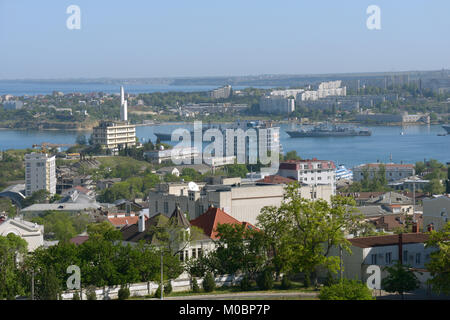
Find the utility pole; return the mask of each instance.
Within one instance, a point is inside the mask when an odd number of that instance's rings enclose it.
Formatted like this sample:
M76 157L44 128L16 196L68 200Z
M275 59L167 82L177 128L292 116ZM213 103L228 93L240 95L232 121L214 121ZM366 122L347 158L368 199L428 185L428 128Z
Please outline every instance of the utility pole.
M32 273L32 277L31 290L31 300L34 300L34 278L35 274L33 269Z
M343 274L342 261L343 263L342 258L342 246L340 243L339 247L340 257L340 278L341 282L343 278Z
M161 277L160 288L161 300L163 300L163 293L164 289L163 284L163 252L161 248Z

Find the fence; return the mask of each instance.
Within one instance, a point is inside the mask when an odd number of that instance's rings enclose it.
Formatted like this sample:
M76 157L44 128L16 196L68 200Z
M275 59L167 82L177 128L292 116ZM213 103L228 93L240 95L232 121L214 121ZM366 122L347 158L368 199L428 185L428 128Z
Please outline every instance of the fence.
M159 286L159 283L153 282L146 282L142 283L138 283L130 284L128 287L130 291L130 296L140 297L150 295L154 295ZM109 286L95 289L97 300L109 300L118 298L118 293L121 287L120 285L116 286ZM171 280L172 290L174 292L185 292L191 290L191 280L185 273L175 280ZM237 276L233 275L224 275L215 277L215 282L217 287L226 286L233 286L239 284L242 279L242 275ZM62 294L62 300L72 300L75 293L80 291L73 290L67 291ZM86 288L83 288L82 293L82 300L87 300L86 292ZM201 286L203 282L203 278L196 278L198 285Z

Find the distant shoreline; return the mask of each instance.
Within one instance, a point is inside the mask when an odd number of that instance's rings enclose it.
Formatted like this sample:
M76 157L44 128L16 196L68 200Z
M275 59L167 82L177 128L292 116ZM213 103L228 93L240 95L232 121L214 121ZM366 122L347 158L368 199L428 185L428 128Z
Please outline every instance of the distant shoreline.
M340 125L368 126L377 127L387 126L394 127L418 126L435 125L442 125L445 123L429 123L431 124L417 122L419 123L369 123L347 122L334 122L335 124ZM36 128L20 127L15 128L7 127L0 127L0 131L12 130L21 131L58 131L81 132L93 132L93 127L85 128L44 128L40 129ZM137 127L150 127L154 126L177 125L193 125L194 122L166 121L162 122L144 124L140 123L134 125ZM273 124L289 124L291 123L299 125L316 125L319 123L324 123L324 121L320 122L302 123L295 121L288 121L283 120L279 121L272 121ZM212 121L209 123L218 124L232 124L234 121Z

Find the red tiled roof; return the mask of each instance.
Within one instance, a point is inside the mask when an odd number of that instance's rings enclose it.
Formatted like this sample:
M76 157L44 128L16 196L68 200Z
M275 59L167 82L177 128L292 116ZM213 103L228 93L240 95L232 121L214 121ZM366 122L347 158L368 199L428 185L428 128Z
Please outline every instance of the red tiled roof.
M363 248L382 246L397 245L399 242L399 235L385 235L381 236L362 237L358 238L348 239L351 244L358 247ZM406 233L401 237L403 237L402 242L403 244L414 243L423 243L427 241L429 237L429 234L419 233Z
M267 176L263 179L256 181L259 183L263 183L280 184L288 184L296 181L296 180L289 178L284 177L277 175L270 175L272 176Z
M87 194L91 192L90 190L84 187L80 186L76 186L72 188L75 189L82 193L87 195Z
M117 227L126 225L130 225L138 223L139 217L140 216L128 216L124 217L108 217L108 221L112 224ZM145 216L145 220L148 220L147 216L146 218Z
M70 242L76 244L76 245L80 245L85 242L89 239L89 236L77 236L75 237L71 239L70 238Z
M386 215L373 220L372 221L376 228L383 228L388 231L392 230L396 228L405 226L404 221L405 223L405 219L399 215ZM416 220L418 224L419 228L423 225L423 216L419 214L416 215ZM403 222L403 224L399 222L400 218L399 220L400 217Z
M243 225L246 227L256 229L256 227L246 222L241 222L226 213L222 210L218 208L210 207L206 212L197 218L189 222L192 225L201 228L207 236L214 240L218 238L217 234L216 229L219 224L236 224Z

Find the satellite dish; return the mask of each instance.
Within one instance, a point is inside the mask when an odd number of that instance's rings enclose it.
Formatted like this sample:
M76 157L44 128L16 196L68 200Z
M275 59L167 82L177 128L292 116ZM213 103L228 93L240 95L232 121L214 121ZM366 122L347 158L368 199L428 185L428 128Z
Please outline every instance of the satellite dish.
M188 185L189 190L192 191L200 191L199 188L199 186L194 182L189 182Z

